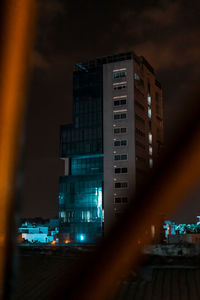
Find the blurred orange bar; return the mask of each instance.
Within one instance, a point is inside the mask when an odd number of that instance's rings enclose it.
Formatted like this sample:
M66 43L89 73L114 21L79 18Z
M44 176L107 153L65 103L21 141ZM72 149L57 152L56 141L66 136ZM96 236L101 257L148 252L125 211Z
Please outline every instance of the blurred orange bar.
M24 117L25 101L25 85L26 83L29 57L33 39L33 32L36 7L35 0L7 0L4 14L5 18L3 34L3 39L4 43L2 47L0 87L0 112L1 116L0 127L0 289L2 295L5 274L4 271L5 263L7 260L7 249L9 233L8 230L12 215L12 211L16 179L15 178L20 148L21 132Z

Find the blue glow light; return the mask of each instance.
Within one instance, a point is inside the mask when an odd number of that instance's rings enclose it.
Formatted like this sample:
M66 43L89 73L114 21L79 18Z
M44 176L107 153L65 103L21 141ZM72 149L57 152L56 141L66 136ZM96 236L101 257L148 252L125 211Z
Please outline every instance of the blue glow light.
M85 239L85 235L84 234L80 234L80 241L84 241Z

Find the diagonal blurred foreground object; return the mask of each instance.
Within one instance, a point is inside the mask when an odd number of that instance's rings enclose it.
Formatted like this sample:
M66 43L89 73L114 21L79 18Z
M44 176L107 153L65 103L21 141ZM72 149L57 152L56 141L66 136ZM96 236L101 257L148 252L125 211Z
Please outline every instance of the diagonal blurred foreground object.
M16 173L20 151L21 133L23 123L25 106L25 88L27 79L28 61L33 39L33 32L35 17L35 10L36 6L34 0L8 0L1 2L1 11L3 15L3 23L1 35L1 42L0 71L1 75L0 80L0 167L0 289L2 297L9 299L6 290L9 286L12 256L12 246L15 238L12 233L14 218L15 199Z
M90 300L97 300L112 299L118 288L120 281L127 276L132 268L136 269L141 262L141 246L148 245L151 241L151 236L146 234L146 229L152 224L159 226L160 221L159 215L164 214L168 214L177 208L183 201L188 194L199 184L200 174L200 107L199 100L200 94L198 91L190 97L190 106L182 112L180 125L179 122L174 129L173 137L165 158L159 167L150 173L142 190L132 197L132 201L128 209L119 222L105 239L94 254L94 256L86 261L78 268L74 274L74 281L69 282L65 282L64 277L57 289L55 295L52 299L60 298Z

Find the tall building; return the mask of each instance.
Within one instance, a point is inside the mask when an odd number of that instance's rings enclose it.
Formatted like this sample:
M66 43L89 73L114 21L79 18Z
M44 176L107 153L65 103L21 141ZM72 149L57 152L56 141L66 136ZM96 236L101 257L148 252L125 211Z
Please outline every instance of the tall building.
M161 146L163 142L163 126L162 93L161 85L157 80L153 68L144 57L138 57L133 52L94 59L85 63L80 63L75 65L73 76L73 124L61 126L60 143L60 156L65 162L65 174L60 178L59 199L59 214L61 226L61 230L68 232L70 239L76 242L90 242L94 241L110 228L129 202L129 196L141 183L147 171L157 163Z

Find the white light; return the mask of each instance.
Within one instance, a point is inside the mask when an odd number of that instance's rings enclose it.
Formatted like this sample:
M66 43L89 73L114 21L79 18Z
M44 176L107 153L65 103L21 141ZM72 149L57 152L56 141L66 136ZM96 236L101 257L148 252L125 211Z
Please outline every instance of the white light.
M115 181L118 179L114 178L114 182Z
M153 134L149 133L149 143L152 144L152 135Z
M113 83L114 86L119 85L126 84L127 82L128 81L123 81L125 82Z
M151 105L151 96L149 94L147 97L148 104Z
M112 98L115 99L127 98L127 95L122 95L124 96L116 96Z
M122 68L120 69L116 69L112 71L115 72L124 71L128 69L126 68Z
M115 154L116 152L117 151L112 152Z
M114 113L123 112L127 112L127 109L123 109L121 110L117 110L113 111Z
M151 109L152 108L148 107L148 117L151 118Z
M112 167L116 168L118 166L115 165Z
M116 127L116 124L113 124L113 127Z

